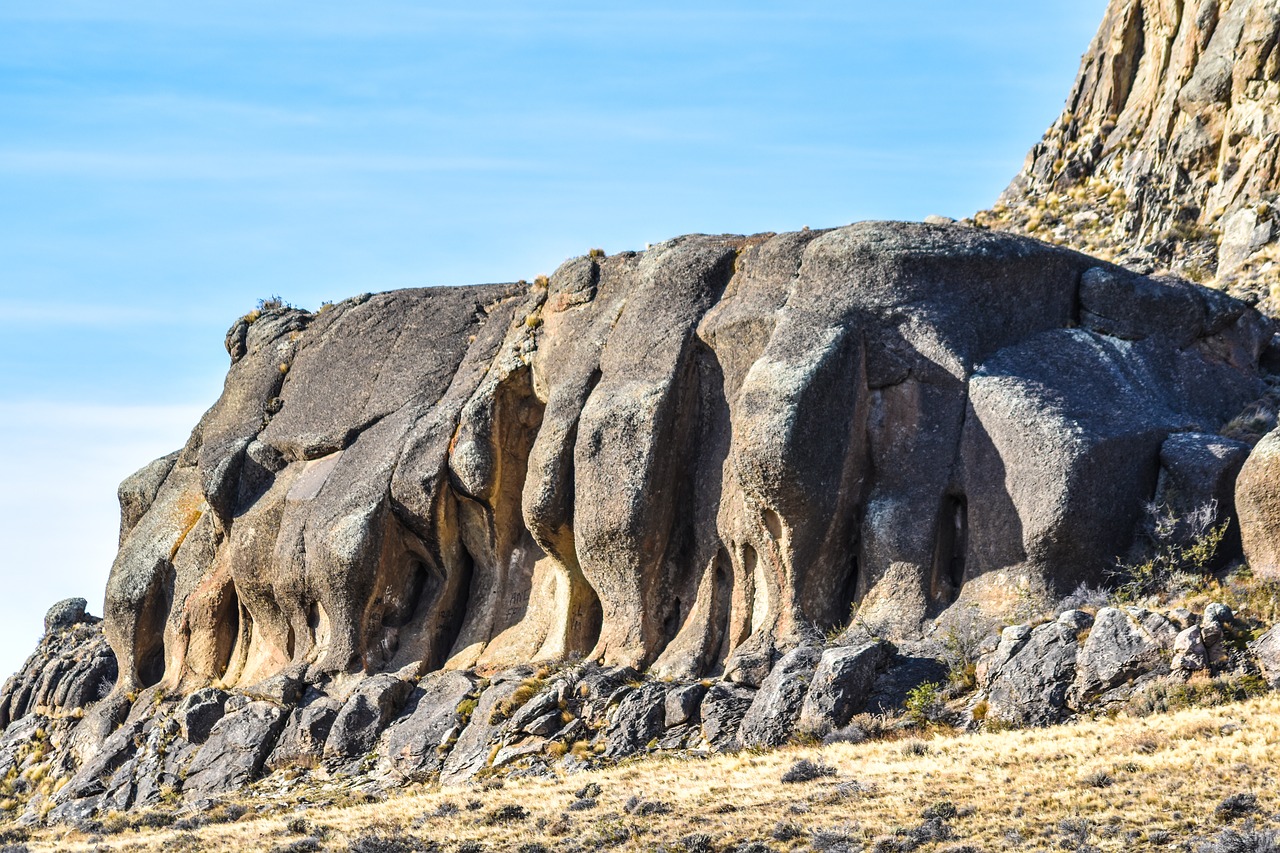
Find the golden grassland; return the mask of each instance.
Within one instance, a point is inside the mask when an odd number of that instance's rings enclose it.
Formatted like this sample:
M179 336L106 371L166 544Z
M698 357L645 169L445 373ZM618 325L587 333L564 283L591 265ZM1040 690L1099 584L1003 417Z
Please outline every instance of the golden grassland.
M1271 694L1245 702L1139 718L1101 718L1053 728L971 734L937 731L902 740L800 747L689 759L649 758L554 779L531 779L449 789L421 786L394 791L387 799L337 807L285 808L265 817L252 809L242 819L189 831L129 829L118 834L92 837L66 829L42 830L26 842L30 850L284 851L310 835L313 849L344 851L362 836L435 843L443 850L583 849L646 850L727 850L755 840L775 850L900 849L904 838L918 850L1076 849L1085 844L1104 850L1176 849L1181 841L1214 838L1226 825L1271 827L1280 809L1280 696ZM782 776L802 758L831 767L836 774L798 783L782 783ZM1257 796L1256 810L1232 816L1219 809L1224 799L1241 792ZM571 807L587 785L599 786L593 808Z

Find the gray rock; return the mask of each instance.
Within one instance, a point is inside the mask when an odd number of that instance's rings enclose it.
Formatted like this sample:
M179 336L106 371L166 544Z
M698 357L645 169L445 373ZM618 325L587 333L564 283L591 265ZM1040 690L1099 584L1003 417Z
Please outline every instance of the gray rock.
M1262 673L1273 688L1280 689L1280 627L1273 627L1249 644L1249 650L1257 662Z
M707 687L701 683L679 686L667 693L665 704L665 725L670 728L697 721L700 705L707 691Z
M414 685L391 674L385 673L368 677L360 683L348 698L332 724L324 749L325 758L355 758L372 751L379 735L401 710Z
M1203 670L1208 667L1208 655L1201 637L1201 630L1199 626L1192 626L1185 629L1178 634L1173 646L1173 653L1172 665L1173 669L1189 673Z
M183 785L183 793L188 800L203 796L235 790L251 782L257 777L276 742L276 738L286 719L286 711L270 702L251 702L240 710L224 717L215 724L206 742L192 762Z
M1065 611L1056 618L1059 623L1075 630L1080 631L1091 627L1094 622L1094 617L1085 611L1076 609Z
M1231 625L1234 621L1234 615L1230 607L1221 603L1211 603L1204 608L1202 623L1215 623L1224 628Z
M202 744L206 742L213 727L224 716L228 693L216 688L205 688L190 694L179 703L174 715L180 727L179 732L182 738L191 743Z
M1169 612L1168 617L1173 624L1181 631L1199 623L1199 617L1187 608L1179 607Z
M744 718L740 733L740 740L745 747L766 746L779 746L787 741L799 719L816 670L823 655L821 650L811 647L801 647L785 655L764 680Z
M888 664L889 656L883 642L875 641L856 646L831 648L823 652L814 673L802 706L797 726L799 730L821 735L846 725L851 717L864 706L873 689L877 674Z
M738 735L743 719L755 696L755 690L725 682L717 682L708 689L700 706L701 729L703 737L714 751L728 751L740 747Z
M309 701L292 711L266 763L267 768L274 770L295 766L305 767L318 765L322 759L325 745L342 705L338 700L324 696L315 696Z
M1077 664L1078 673L1074 690L1075 702L1080 706L1101 695L1154 670L1161 666L1160 646L1146 629L1136 622L1123 610L1108 607L1099 610L1093 627L1080 652Z
M1171 650L1179 630L1177 625L1165 616L1159 613L1140 608L1128 608L1127 612L1133 617L1162 650Z
M527 723L519 730L530 735L542 737L547 737L561 731L565 724L559 711L550 711Z
M1024 625L1007 628L1002 632L1000 644L994 652L979 662L978 679L988 703L988 718L1018 725L1047 725L1060 722L1069 716L1068 693L1076 674L1077 645L1076 629L1053 621L1033 628Z
M402 780L423 781L440 772L452 743L469 719L460 709L476 689L476 680L471 674L453 671L441 671L428 676L420 682L409 700L404 716L389 727L384 734L379 746L382 763L394 776Z
M72 626L84 620L86 613L87 601L82 598L70 598L58 602L49 608L44 619L44 629L46 633L58 631Z
M522 681L528 675L528 671L514 670L495 675L488 688L482 692L476 706L465 727L459 735L441 767L439 780L441 785L455 785L468 780L486 766L491 742L504 721L494 719L494 711L521 686Z
M604 733L606 743L605 756L614 759L643 752L650 742L662 735L665 728L666 698L666 687L659 683L646 683L628 692L617 706Z
M1255 576L1266 579L1280 579L1280 491L1274 485L1280 481L1280 426L1262 438L1252 450L1236 481L1235 501L1240 527L1244 555Z

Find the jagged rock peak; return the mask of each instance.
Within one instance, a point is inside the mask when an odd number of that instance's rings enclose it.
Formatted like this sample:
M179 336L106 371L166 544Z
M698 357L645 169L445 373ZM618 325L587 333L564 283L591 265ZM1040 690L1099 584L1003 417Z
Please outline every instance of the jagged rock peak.
M1204 282L1216 281L1232 293L1259 302L1266 313L1280 314L1280 294L1271 290L1280 253L1274 209L1279 182L1277 132L1280 128L1280 2L1271 0L1113 0L1085 58L1062 115L1029 154L1025 166L993 208L976 216L979 223L1069 245L1146 272L1167 269Z

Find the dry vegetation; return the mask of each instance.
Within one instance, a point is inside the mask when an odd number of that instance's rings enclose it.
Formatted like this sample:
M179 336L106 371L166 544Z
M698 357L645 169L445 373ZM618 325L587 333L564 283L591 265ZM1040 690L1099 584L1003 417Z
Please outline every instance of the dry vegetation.
M392 853L402 850L668 850L672 851L859 850L878 851L1100 849L1227 849L1221 833L1232 828L1261 852L1280 809L1275 773L1280 767L1280 696L1273 694L1246 702L1141 718L1098 719L1050 729L962 734L941 731L900 740L807 747L697 759L647 759L551 780L532 779L454 789L407 788L386 798L326 805L294 794L281 800L260 789L240 820L187 830L135 828L94 837L67 830L41 831L25 842L30 850L302 851L323 850Z

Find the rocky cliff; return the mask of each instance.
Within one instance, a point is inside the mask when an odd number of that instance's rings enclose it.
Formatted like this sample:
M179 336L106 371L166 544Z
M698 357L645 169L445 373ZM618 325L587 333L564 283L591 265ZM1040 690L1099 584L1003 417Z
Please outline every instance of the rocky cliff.
M1257 364L1272 335L1268 321L1239 302L1181 282L1143 279L1070 252L972 229L871 223L831 231L750 237L685 237L640 253L571 260L544 284L405 291L349 300L316 315L281 309L235 325L227 339L233 361L224 392L181 452L151 465L123 485L123 541L108 584L104 630L120 662L119 691L249 685L288 671L311 680L365 672L497 669L574 655L669 676L758 681L781 652L848 623L852 606L880 635L909 636L957 602L999 608L1002 591L1061 592L1099 577L1126 548L1161 475L1222 440L1217 429L1266 390Z
M18 800L25 820L72 820L181 793L189 802L238 788L270 769L310 767L392 779L462 780L497 767L540 766L571 748L612 759L650 748L711 749L782 743L796 730L819 734L845 725L858 709L900 707L907 689L947 671L931 632L1100 582L1139 537L1148 504L1232 511L1233 485L1250 447L1219 432L1269 388L1272 322L1239 300L1177 279L1154 279L1030 239L962 226L866 223L828 231L676 239L639 253L578 257L535 283L410 290L353 298L313 314L280 306L243 317L226 336L232 362L223 392L182 449L145 467L121 486L121 540L100 625L85 623L81 606L59 608L40 651L0 695L0 767L60 780L56 791ZM1025 712L1015 678L1043 657L1023 634L990 650L1001 658L984 671L993 711L1018 721L1061 718L1076 672L1073 627L1070 661L1054 670L1052 712Z
M1280 294L1273 290L1279 255L1274 209L1280 182L1277 161L1280 119L1280 5L1273 0L1112 0L1097 36L1085 56L1063 113L1029 154L1025 166L993 208L975 218L981 223L1074 246L1144 272L1167 269L1200 281L1212 281L1260 305L1268 314L1280 314Z

